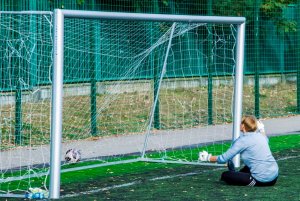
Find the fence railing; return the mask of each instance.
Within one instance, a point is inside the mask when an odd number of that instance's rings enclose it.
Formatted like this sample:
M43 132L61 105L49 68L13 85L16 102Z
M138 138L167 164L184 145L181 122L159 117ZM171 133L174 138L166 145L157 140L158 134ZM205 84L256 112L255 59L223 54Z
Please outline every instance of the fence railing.
M278 9L270 7L260 0L250 1L238 1L234 4L229 5L227 1L209 1L205 3L170 0L162 1L118 1L118 3L106 1L75 1L67 0L63 2L56 0L51 1L45 0L35 1L37 0L15 1L0 0L1 11L22 10L39 10L50 11L57 8L110 11L135 12L203 15L247 16L246 31L245 68L244 73L253 79L253 89L252 93L253 107L246 111L254 114L258 117L271 116L266 112L271 107L280 109L286 107L279 113L274 113L273 116L295 114L300 113L300 3L287 5L282 4ZM7 15L1 14L0 19L1 26L0 31L0 91L4 93L10 91L14 97L16 108L16 131L21 130L22 91L31 90L38 86L51 84L52 50L52 22L51 17L47 18L44 25L40 26L37 18L21 19L14 21ZM89 63L89 57L82 58L81 63L73 64L88 68L78 73L68 68L68 63L74 62L71 58L75 58L76 54L71 47L66 47L65 54L73 56L68 58L67 56L65 62L64 83L81 82L91 83L91 74L88 69ZM292 83L294 87L281 89L274 87L273 91L280 96L287 96L292 93L293 95L290 99L277 105L272 102L268 105L263 105L264 93L264 88L272 86L272 84L267 85L262 83L273 82L272 76L280 79L280 83ZM189 73L174 69L167 77L180 77L181 73L191 77L208 75L207 69L199 67L199 60L195 60L186 64L184 62L179 65L189 65ZM114 74L106 73L105 68L111 68L112 64L102 66L103 71L93 76L95 82L118 80L124 69L119 69L115 64ZM133 79L152 79L155 73L146 64L139 74ZM87 51L95 46L99 46L96 41L91 47L85 45L86 41L93 40L94 35L90 35L83 40L74 41L74 45L85 47ZM225 70L222 66L215 65L216 71L215 76L219 76L218 67L223 76ZM122 48L116 45L112 51L118 53ZM130 44L121 47L131 52ZM2 29L7 25L12 27L9 31ZM189 38L186 45L193 43L193 39ZM83 33L87 27L83 26L79 28ZM149 31L145 28L145 35L151 35ZM72 45L72 35L67 43ZM130 35L120 35L121 37L130 38ZM138 41L139 37L133 40ZM27 35L23 33L32 33Z

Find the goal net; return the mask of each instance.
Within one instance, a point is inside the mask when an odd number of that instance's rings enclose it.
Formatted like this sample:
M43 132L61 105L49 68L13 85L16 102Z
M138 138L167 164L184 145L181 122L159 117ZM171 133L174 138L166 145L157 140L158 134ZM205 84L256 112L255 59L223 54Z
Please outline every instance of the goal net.
M48 188L46 184L50 157L50 147L49 149L50 137L51 79L51 71L53 66L52 57L53 42L52 38L53 18L51 12L32 12L28 13L8 12L0 12L0 109L0 191L1 197L14 197L18 195L24 197L27 190L32 187Z
M243 22L244 18L225 18L213 17L199 18L191 16L153 15L58 10L55 17L56 23L52 23L52 15L21 15L11 14L6 17L0 16L2 46L0 56L8 63L1 66L2 96L10 101L1 104L0 112L1 118L1 162L5 153L8 161L16 161L16 165L8 165L1 168L2 179L1 193L25 192L31 187L41 187L46 188L49 183L49 165L51 165L50 196L56 199L59 195L57 182L58 174L69 171L129 162L146 161L208 165L198 161L198 152L204 150L216 155L220 154L228 149L234 133L239 128L231 125L234 120L240 120L241 106L241 86L242 70L237 70L237 66L241 69L243 57L242 51L243 35L240 26ZM72 147L81 151L81 161L74 166L64 161L64 153ZM7 184L4 178L15 176L15 186ZM49 143L50 129L52 143L50 148ZM37 178L41 178L40 184L35 183ZM6 66L12 66L8 72Z

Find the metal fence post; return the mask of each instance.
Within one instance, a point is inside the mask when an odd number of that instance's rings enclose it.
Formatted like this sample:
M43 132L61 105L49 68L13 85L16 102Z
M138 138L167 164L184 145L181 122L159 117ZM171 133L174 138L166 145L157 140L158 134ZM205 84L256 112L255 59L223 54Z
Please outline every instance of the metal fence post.
M295 46L296 44L296 59L297 77L297 112L299 115L300 111L300 12L300 0L298 0L297 3L296 17L297 23L296 41Z
M254 63L255 69L254 67L255 73L255 84L254 89L255 93L255 116L258 118L260 118L260 85L259 81L260 77L259 73L260 63L260 29L259 25L260 21L260 9L259 9L261 2L261 0L256 0L255 3L255 10L254 29L254 49L255 55Z
M208 104L208 125L212 125L213 123L213 80L212 71L213 59L212 46L212 42L213 38L210 33L209 35L207 47L208 61L208 68L207 66L208 72L208 79L207 83L208 87L207 86L208 98L207 102ZM208 3L207 7L209 16L212 16L212 0L209 0ZM211 31L211 26L212 25L208 24L208 30Z

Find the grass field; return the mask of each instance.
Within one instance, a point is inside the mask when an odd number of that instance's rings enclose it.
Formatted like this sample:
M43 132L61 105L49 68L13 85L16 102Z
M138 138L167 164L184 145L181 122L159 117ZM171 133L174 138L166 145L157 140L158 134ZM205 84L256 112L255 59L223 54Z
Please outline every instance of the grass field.
M229 186L219 181L220 174L227 168L223 167L215 167L197 166L173 164L151 163L138 162L134 163L110 166L66 173L62 174L61 196L63 201L84 200L271 200L289 200L293 201L300 200L300 135L285 135L285 136L270 137L270 146L274 155L278 162L280 170L280 175L277 184L271 187L243 187ZM7 199L10 200L18 200L16 199Z
M153 99L152 93L148 92L132 92L112 95L102 94L97 96L97 105L104 108L98 108L97 123L98 121L98 136L126 135L134 133L143 133L147 125L149 119L149 115ZM207 87L196 87L191 89L184 88L180 88L169 90L162 90L160 94L160 126L162 130L188 128L206 126L208 121L207 116ZM22 125L23 145L38 146L42 144L49 144L50 136L50 99L37 102L28 102L23 104L22 109ZM64 98L63 125L63 141L66 142L72 140L85 139L91 137L90 128L90 96L73 96ZM296 114L296 86L293 82L262 87L260 91L260 104L261 114L263 118L269 118ZM220 85L213 90L213 124L222 124L232 122L231 115L231 109L232 87L225 85ZM13 105L6 105L1 107L1 133L2 133L0 150L6 150L11 148L15 148L14 140L15 122L15 109ZM253 86L244 86L243 110L245 114L252 114L254 110L254 98L255 94ZM107 101L106 107L102 105Z
M196 166L144 163L121 165L118 167L111 167L101 174L94 173L98 179L93 179L88 181L88 188L82 183L75 185L78 190L89 193L87 189L90 189L90 194L67 198L61 200L82 200L86 197L90 200L300 200L300 194L299 190L300 186L300 167L299 159L300 155L300 135L285 136L273 137L270 140L271 148L279 164L280 170L280 177L277 184L273 187L258 188L240 187L227 186L219 181L220 174L226 168ZM72 185L64 185L62 195L74 191L73 182ZM129 184L127 187L119 187L115 185ZM72 173L70 173L68 177L72 177ZM94 189L95 193L92 193ZM109 187L116 186L113 188Z

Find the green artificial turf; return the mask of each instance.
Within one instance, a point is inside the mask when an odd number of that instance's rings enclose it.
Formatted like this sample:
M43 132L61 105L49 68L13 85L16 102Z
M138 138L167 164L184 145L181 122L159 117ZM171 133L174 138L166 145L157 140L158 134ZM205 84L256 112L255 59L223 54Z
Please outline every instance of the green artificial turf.
M94 176L86 175L84 176L91 179L87 182L90 189L98 189L99 192L68 198L63 198L64 201L83 200L83 199L90 200L258 200L276 200L280 201L285 200L300 200L300 195L299 191L300 187L300 135L288 135L284 136L270 137L270 146L279 165L280 171L280 175L277 184L271 187L247 187L229 186L219 181L220 175L226 168L182 165L149 163L137 163L113 166L106 169L106 175L102 175L105 171L98 174L93 172ZM89 188L83 183L74 186L73 182L62 186L64 190L61 195L68 194L73 191L79 193L82 191L86 192ZM116 187L116 185L122 184L134 182L134 184L127 187ZM107 189L104 188L115 186L115 188Z
M223 167L211 167L190 165L154 163L139 162L88 169L74 172L62 173L61 190L62 200L142 200L299 200L300 196L299 192L300 186L300 135L286 135L284 136L276 136L270 138L270 146L273 153L278 162L280 169L280 176L276 185L272 187L257 188L229 186L219 181L220 174L227 168ZM11 182L7 188L11 189L16 185L21 183ZM68 198L63 196L77 194L77 196ZM73 165L75 166L84 165L84 163ZM87 192L88 194L79 195L83 192ZM179 154L184 155L181 149ZM196 150L192 152L197 155ZM129 186L119 186L124 184ZM186 150L190 153L191 149ZM2 184L1 189L5 186ZM231 146L229 142L227 146ZM35 185L33 181L32 186Z

